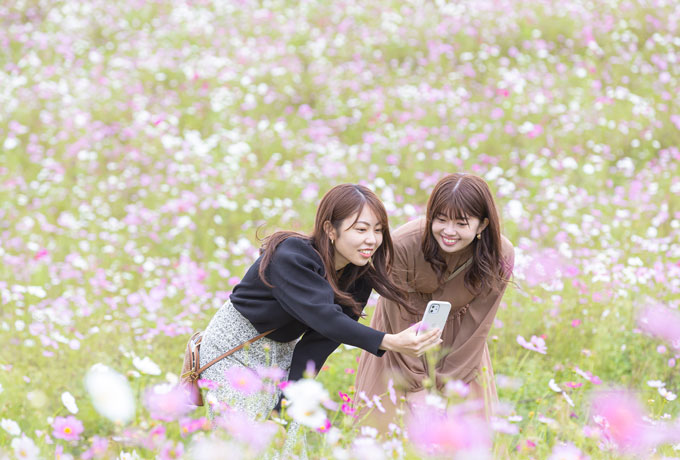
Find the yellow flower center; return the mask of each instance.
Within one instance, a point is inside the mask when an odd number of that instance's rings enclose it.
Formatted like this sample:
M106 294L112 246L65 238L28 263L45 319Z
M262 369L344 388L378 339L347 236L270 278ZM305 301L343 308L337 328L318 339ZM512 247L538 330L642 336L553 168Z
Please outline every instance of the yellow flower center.
M65 427L64 429L64 433L67 434L71 434L72 430L70 427Z

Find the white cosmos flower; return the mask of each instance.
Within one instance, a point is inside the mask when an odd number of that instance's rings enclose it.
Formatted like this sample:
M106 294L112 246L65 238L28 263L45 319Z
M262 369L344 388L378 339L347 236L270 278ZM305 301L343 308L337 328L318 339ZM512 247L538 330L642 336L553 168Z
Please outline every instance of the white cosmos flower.
M297 404L298 403L310 406L317 406L325 400L330 399L328 393L320 382L312 379L302 379L289 383L283 390L285 396L291 405Z
M25 435L22 435L20 438L16 437L12 439L11 446L13 448L15 455L17 459L28 460L32 460L40 458L39 456L40 452L39 448L35 444L33 440Z
M315 429L324 426L326 419L326 414L320 403L330 399L328 394L321 383L312 379L302 379L288 384L283 391L285 396L289 403L288 414L296 421L304 425Z
M661 387L662 388L658 388L658 390L659 394L665 398L666 400L671 401L675 400L678 396L665 388Z
M161 371L160 367L156 364L148 357L141 359L138 356L133 359L133 364L141 373L149 375L160 375Z
M11 435L14 436L18 436L21 434L21 430L18 424L18 423L13 420L9 419L2 419L0 422L0 427L1 427Z
M301 424L314 429L320 428L325 425L327 417L325 412L322 407L317 405L316 407L306 406L303 404L296 404L290 406L287 411L291 418Z
M135 402L133 393L126 378L114 370L102 364L98 363L91 367L85 377L85 386L92 399L95 409L103 416L115 422L119 422L124 423L132 419L135 413Z
M118 460L141 460L140 456L139 455L136 451L137 450L134 450L130 453L122 451L119 455Z
M663 381L657 380L649 380L648 382L647 380L647 385L653 388L660 388L665 387L665 383Z
M559 393L563 391L562 390L555 382L554 379L550 379L549 384L550 389L555 392Z
M61 398L62 402L69 412L73 414L77 414L79 410L74 397L73 396L70 392L66 392L62 393Z

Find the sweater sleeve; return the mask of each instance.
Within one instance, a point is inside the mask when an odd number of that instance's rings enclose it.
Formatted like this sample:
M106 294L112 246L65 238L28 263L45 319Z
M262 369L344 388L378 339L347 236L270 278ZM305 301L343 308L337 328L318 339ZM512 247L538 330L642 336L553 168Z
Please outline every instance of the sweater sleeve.
M291 238L281 244L277 249L267 271L268 279L273 286L272 293L274 297L285 311L297 320L331 341L355 346L377 355L385 333L378 331L359 323L345 314L341 306L334 302L334 292L324 276L324 270L319 257L313 249L303 241Z

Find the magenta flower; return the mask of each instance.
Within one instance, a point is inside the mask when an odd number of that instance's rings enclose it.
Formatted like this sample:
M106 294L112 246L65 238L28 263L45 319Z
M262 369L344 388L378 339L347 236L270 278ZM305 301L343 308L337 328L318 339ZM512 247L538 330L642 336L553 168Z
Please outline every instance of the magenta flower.
M466 413L455 408L444 411L425 405L416 407L407 422L407 429L411 440L417 448L428 455L455 456L459 458L490 458L491 436L491 429L482 418L472 413Z
M329 419L326 419L324 425L318 428L316 428L316 431L320 433L325 433L329 431L331 429L332 425Z
M517 336L517 341L520 345L526 349L537 352L543 354L547 354L547 347L543 338L532 335L530 341L528 342L520 335Z
M341 411L347 415L353 416L357 410L347 404L342 404L341 409Z
M230 386L236 390L246 395L250 395L259 392L262 388L262 382L259 376L251 369L244 367L232 367L223 372Z
M76 417L72 416L64 417L59 416L55 418L52 425L53 429L53 437L69 441L76 441L80 439L80 435L84 430L83 424Z

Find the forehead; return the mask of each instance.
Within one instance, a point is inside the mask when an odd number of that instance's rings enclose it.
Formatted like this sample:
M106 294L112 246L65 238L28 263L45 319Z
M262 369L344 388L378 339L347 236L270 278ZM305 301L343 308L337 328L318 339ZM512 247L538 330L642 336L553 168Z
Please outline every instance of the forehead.
M365 223L372 226L379 225L381 224L380 220L376 214L372 209L370 205L364 205L361 210L351 215L344 220L344 224L349 227L356 223Z

